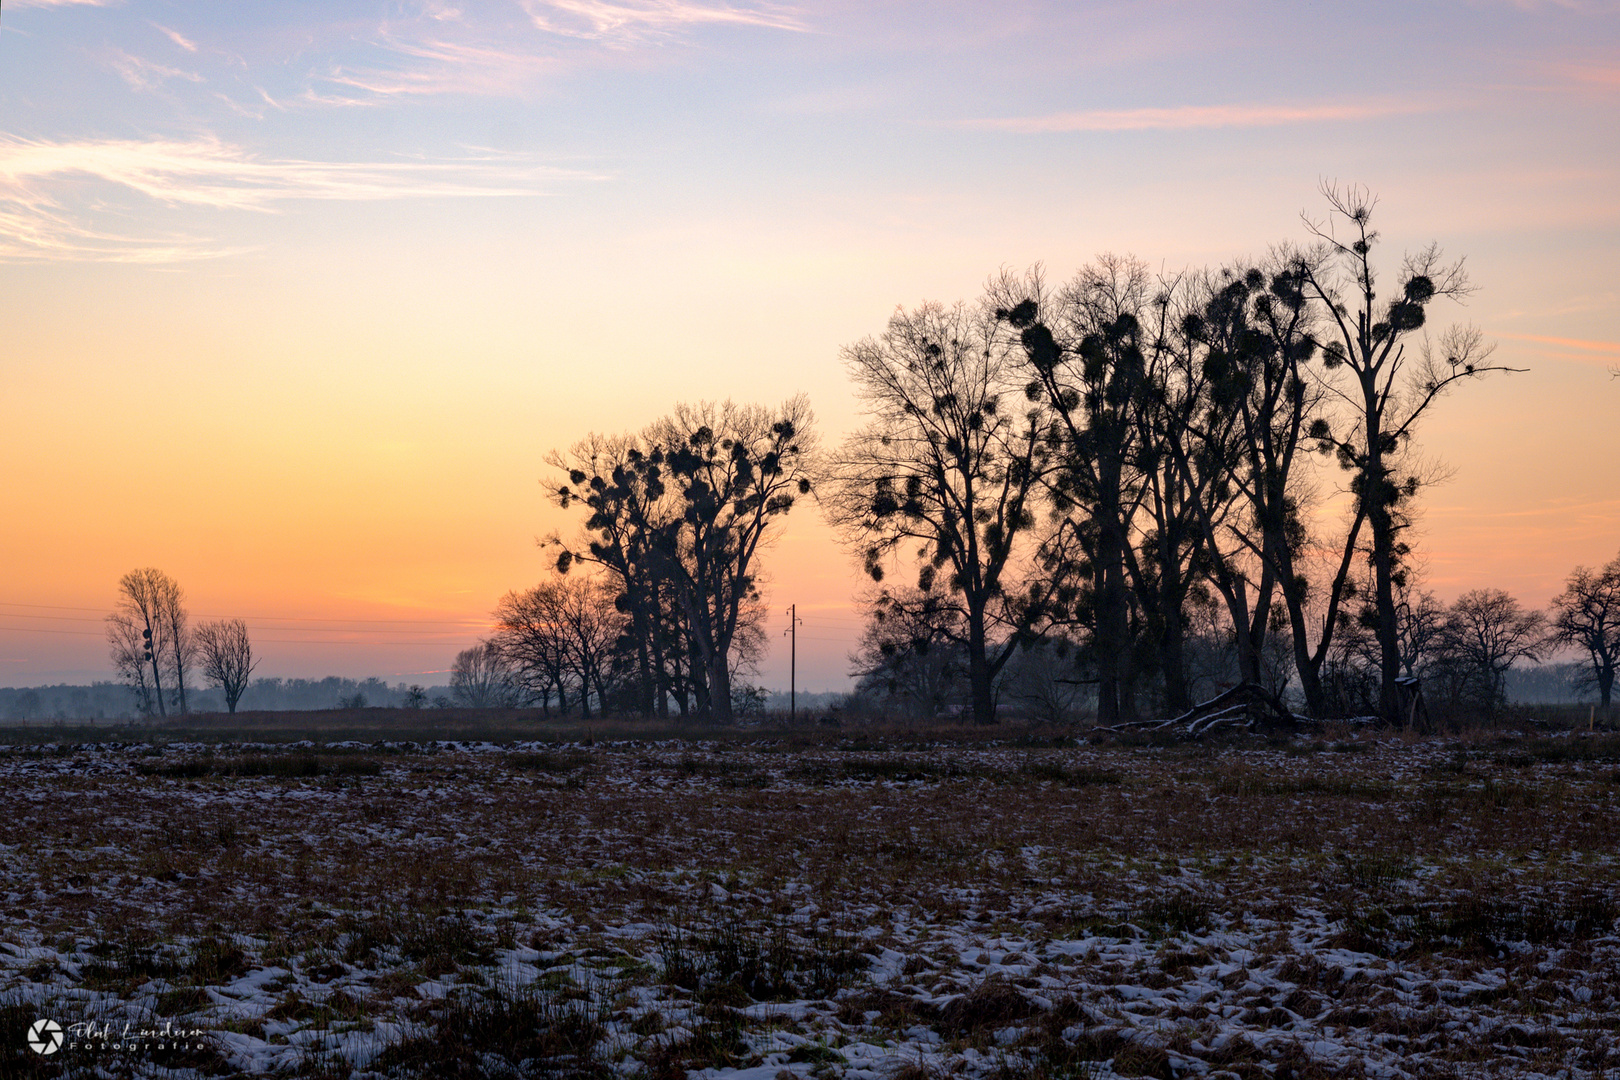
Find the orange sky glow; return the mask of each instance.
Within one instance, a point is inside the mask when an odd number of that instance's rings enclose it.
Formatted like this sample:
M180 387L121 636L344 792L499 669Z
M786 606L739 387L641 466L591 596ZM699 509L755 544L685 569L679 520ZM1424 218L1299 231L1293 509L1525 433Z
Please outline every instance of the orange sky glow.
M1620 289L1614 273L1620 228L1620 15L1610 5L1376 5L1382 15L1258 3L944 5L575 3L244 5L7 4L0 32L0 398L0 687L111 678L100 621L125 570L156 565L185 586L194 616L247 618L270 675L441 683L456 651L477 641L499 596L548 572L537 538L578 524L544 500L545 455L592 433L637 430L683 400L777 402L806 391L830 446L861 422L838 350L881 329L896 305L974 299L991 273L1042 263L1059 280L1101 252L1130 252L1171 273L1302 242L1322 179L1361 182L1376 192L1386 268L1431 240L1467 259L1476 294L1430 319L1478 324L1517 373L1459 387L1421 427L1421 451L1448 479L1425 493L1417 529L1426 586L1444 598L1489 585L1541 607L1577 564L1602 565L1620 551ZM799 606L799 688L843 688L858 627L856 567L808 501L793 512L765 562L772 647L758 681L786 689L785 608ZM1303 55L1300 36L1364 60L1356 72ZM1318 488L1329 505L1340 478L1324 470Z

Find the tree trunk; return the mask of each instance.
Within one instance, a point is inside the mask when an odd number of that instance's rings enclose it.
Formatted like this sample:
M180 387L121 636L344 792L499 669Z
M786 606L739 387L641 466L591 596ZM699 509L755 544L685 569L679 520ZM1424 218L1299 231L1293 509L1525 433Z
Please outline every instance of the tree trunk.
M709 699L709 713L713 723L723 726L731 726L735 720L732 708L730 675L724 652L715 648L706 664L706 669Z
M1401 671L1397 616L1393 592L1394 552L1394 524L1391 512L1395 495L1384 458L1375 387L1367 387L1366 459L1361 499L1366 500L1368 524L1372 533L1372 564L1377 622L1376 634L1380 653L1380 717L1398 728L1404 721L1402 696L1398 681Z
M970 696L974 723L978 725L992 725L997 722L992 682L993 678L989 661L984 613L982 604L970 604L968 613L969 633L968 649Z
M160 716L166 719L167 714L160 669L161 660L160 651L156 637L155 632L152 639L153 647L151 665L155 690L154 697L157 702ZM146 620L146 627L149 632L152 628L150 620Z
M1098 510L1097 573L1098 594L1094 638L1098 662L1098 723L1107 726L1122 721L1125 654L1129 636L1128 599L1124 574L1124 529L1119 506L1120 463L1104 460L1099 471L1100 493Z

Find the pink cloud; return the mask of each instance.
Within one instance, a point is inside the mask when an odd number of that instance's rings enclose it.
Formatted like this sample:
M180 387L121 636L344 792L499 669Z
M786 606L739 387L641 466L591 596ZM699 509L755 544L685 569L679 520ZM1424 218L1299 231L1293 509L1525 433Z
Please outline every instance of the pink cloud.
M970 122L970 126L1026 133L1101 132L1271 126L1328 121L1351 121L1427 111L1426 107L1390 102L1371 103L1291 105L1224 105L1112 110L1078 110L1031 117L992 118Z
M1559 346L1564 348L1580 350L1584 352L1593 352L1620 355L1620 342L1597 341L1549 336L1507 333L1497 335L1509 339Z

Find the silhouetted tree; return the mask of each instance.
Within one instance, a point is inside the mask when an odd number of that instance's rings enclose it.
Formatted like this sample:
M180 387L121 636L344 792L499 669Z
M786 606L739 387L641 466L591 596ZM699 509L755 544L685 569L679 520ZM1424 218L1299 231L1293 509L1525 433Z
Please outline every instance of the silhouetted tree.
M158 673L149 654L150 636L143 637L142 621L126 612L116 612L107 617L107 633L114 669L118 677L135 695L137 712L144 717L161 712L160 691L153 685Z
M510 592L499 602L493 616L497 629L492 639L511 668L528 701L538 701L547 716L552 695L556 695L560 712L566 714L568 697L571 690L571 675L565 631L558 618L551 593L556 583L549 582L521 592Z
M234 713L238 703L249 684L252 672L259 662L253 655L247 626L241 618L200 623L195 630L195 643L203 677L222 690L229 713Z
M810 493L815 447L814 416L802 394L775 410L754 406L718 405L678 406L672 415L654 424L648 433L656 455L660 452L679 500L680 515L661 527L654 549L655 563L675 587L697 658L702 663L708 713L722 725L732 722L732 651L748 612L758 608L758 556L774 519L790 511L798 495Z
M1039 409L1021 405L1011 343L989 310L929 304L893 315L881 339L868 338L842 351L870 422L837 450L824 507L862 557L869 576L880 582L897 553L920 552L916 588L949 603L963 628L971 705L975 723L994 723L993 680L1037 620L1041 600L1019 576L1018 556L1035 524L1033 499L1044 460Z
M681 405L634 440L625 440L612 458L584 461L576 449L566 483L555 490L558 501L565 509L577 500L590 509L585 550L562 546L557 565L565 574L574 561L597 562L620 576L628 615L642 609L649 654L662 613L654 602L666 597L680 618L687 650L686 665L698 710L721 724L732 722L731 678L734 646L758 600L758 558L775 519L790 512L797 496L810 493L815 449L814 416L802 394L774 409L730 403Z
M579 560L600 565L618 581L617 607L628 617L629 644L635 656L634 709L643 715L667 716L671 697L676 695L678 677L671 670L681 654L681 633L670 617L673 600L670 585L656 570L652 552L658 527L668 514L662 471L649 465L641 441L629 436L608 437L592 434L565 454L554 452L546 460L568 478L568 484L558 488L558 501L566 507L577 501L590 511L584 526L586 538L559 553L560 568ZM686 697L679 695L684 709Z
M866 623L851 659L858 694L875 699L887 712L915 719L932 719L962 700L961 689L968 675L966 623L958 603L936 589L927 593L912 587L884 588L863 598L860 606L865 609Z
M533 627L542 629L552 639L545 647L558 669L556 682L574 685L583 716L590 717L590 703L593 691L600 708L605 710L609 701L614 649L621 637L625 617L616 610L612 588L599 578L579 576L565 578L560 576L524 593L513 603L504 603L497 613L497 623L506 631L511 614L525 610Z
M1310 363L1319 351L1314 336L1322 321L1305 291L1311 256L1283 248L1261 265L1227 270L1204 284L1207 300L1181 324L1209 387L1210 410L1187 426L1191 449L1171 441L1172 453L1204 457L1212 468L1224 464L1234 503L1212 505L1229 510L1218 529L1211 514L1204 534L1213 554L1211 580L1224 599L1233 623L1241 676L1259 682L1270 635L1290 630L1292 664L1312 715L1323 715L1328 707L1320 673L1332 649L1354 563L1359 516L1337 547L1337 558L1323 567L1325 578L1310 572L1309 486L1301 477L1306 451L1317 444L1308 433L1323 413L1326 392Z
M510 663L497 643L492 641L484 641L458 653L452 665L450 683L452 694L461 704L473 708L509 708L519 704L519 687Z
M1109 725L1134 712L1129 688L1133 679L1132 582L1132 529L1144 494L1143 449L1150 432L1143 424L1145 395L1150 393L1150 368L1164 340L1141 318L1150 305L1151 281L1143 263L1107 255L1083 271L1050 303L1040 296L1036 281L1024 300L995 314L1018 332L1030 378L1024 395L1050 410L1046 442L1055 468L1043 470L1050 504L1062 524L1049 541L1041 562L1060 588L1078 571L1090 579L1077 614L1089 633L1098 682L1097 722Z
M129 683L148 714L154 702L161 717L167 715L164 687L166 677L178 708L185 712L185 678L196 649L188 629L183 590L170 576L154 568L141 568L125 574L119 581L119 597L114 610L106 619L114 666Z
M1501 589L1482 589L1465 592L1449 607L1438 636L1437 650L1443 662L1455 665L1461 673L1460 685L1465 692L1458 694L1491 709L1505 703L1505 676L1508 669L1519 659L1538 660L1547 650L1546 620L1541 612L1523 610L1517 600Z
M1597 571L1578 566L1567 580L1565 590L1552 601L1552 629L1555 640L1584 651L1582 685L1597 688L1602 708L1610 708L1617 669L1620 665L1620 555Z
M1324 246L1318 257L1299 260L1304 295L1319 303L1325 326L1322 363L1329 372L1346 372L1348 387L1338 390L1348 415L1337 424L1319 416L1308 433L1350 473L1355 510L1346 546L1354 545L1363 522L1370 533L1369 551L1380 654L1380 714L1396 724L1403 718L1395 591L1409 552L1402 536L1409 523L1409 508L1422 484L1419 475L1406 466L1406 453L1419 420L1439 397L1460 381L1511 368L1485 365L1492 350L1474 328L1452 327L1435 342L1417 333L1426 325L1428 305L1441 296L1459 300L1472 292L1461 260L1446 264L1435 244L1403 259L1392 298L1380 302L1371 252L1379 237L1370 225L1375 201L1365 188L1322 185L1330 212L1323 222L1305 221ZM1418 342L1418 357L1407 357L1407 342Z

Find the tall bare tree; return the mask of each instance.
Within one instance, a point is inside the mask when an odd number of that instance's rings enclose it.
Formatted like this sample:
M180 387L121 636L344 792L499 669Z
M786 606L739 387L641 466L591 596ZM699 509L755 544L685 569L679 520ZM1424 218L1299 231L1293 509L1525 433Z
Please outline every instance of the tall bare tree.
M1620 555L1598 571L1578 566L1567 580L1565 590L1552 601L1553 631L1556 640L1585 652L1583 683L1597 688L1602 706L1606 711L1611 704L1617 669L1620 665Z
M660 529L654 550L658 567L671 580L686 615L689 634L703 668L708 712L720 724L732 723L732 649L748 613L759 601L759 557L775 518L790 512L797 496L811 492L817 438L808 399L801 394L773 410L758 406L717 405L678 406L672 415L652 426L648 436L679 493L681 514Z
M1145 265L1131 258L1105 256L1083 270L1050 302L1041 297L1037 278L1023 301L996 314L1018 331L1030 379L1025 395L1049 409L1054 469L1045 474L1049 501L1063 524L1054 538L1078 550L1079 557L1054 555L1049 546L1045 565L1062 582L1065 566L1088 570L1090 581L1082 606L1097 670L1099 724L1111 724L1132 713L1132 584L1143 579L1139 571L1133 575L1133 524L1144 500L1144 399L1151 391L1150 370L1163 341L1150 316L1152 281Z
M175 704L183 713L186 708L185 677L195 656L195 646L190 633L182 588L163 571L150 567L129 571L119 581L119 596L114 610L107 618L108 632L114 663L142 700L146 700L145 679L149 673L152 698L160 716L168 716L164 684L167 679ZM131 674L137 667L141 673L139 684ZM139 652L132 651L138 641Z
M995 722L993 680L1031 629L1040 604L1020 577L1020 557L1029 555L1044 448L1041 410L1024 402L1015 367L1017 343L986 307L928 305L895 313L881 338L868 338L844 350L844 360L871 420L834 454L824 507L862 557L869 576L881 582L886 568L918 551L916 586L919 594L940 597L956 609L963 630L972 714L976 723Z
M1439 297L1461 300L1472 292L1462 260L1447 263L1434 243L1403 258L1390 299L1380 300L1372 252L1380 236L1371 226L1375 200L1365 188L1324 184L1321 190L1330 210L1325 220L1306 219L1307 228L1322 242L1321 257L1300 260L1303 292L1319 305L1323 322L1323 364L1335 378L1329 384L1344 405L1345 419L1337 423L1316 419L1309 434L1350 473L1355 506L1348 544L1354 544L1363 522L1370 535L1368 545L1380 656L1380 715L1398 725L1406 711L1399 682L1401 666L1395 594L1408 551L1402 536L1409 524L1410 508L1422 483L1407 453L1419 421L1436 401L1459 382L1510 368L1486 363L1493 349L1473 327L1449 327L1436 341L1423 334L1429 305ZM1414 343L1416 355L1408 355L1407 344Z
M662 597L672 601L684 630L687 670L699 712L722 724L732 722L731 684L735 645L759 599L759 559L777 519L791 510L797 496L811 492L816 446L814 418L807 399L800 394L775 409L731 403L682 405L610 456L585 461L577 449L569 466L568 482L554 489L563 508L580 501L592 512L585 525L589 539L582 549L553 540L561 549L557 565L565 573L575 561L597 562L620 575L627 604L635 612L631 581L637 581L642 602ZM665 638L666 658L677 646Z
M260 661L253 653L246 623L239 618L199 623L194 632L195 644L203 678L223 691L229 713L234 714L238 703L249 685L251 674Z
M640 439L629 436L590 435L565 453L553 452L546 461L569 479L557 489L558 502L566 508L576 502L588 510L583 541L560 547L558 566L564 573L574 561L596 563L619 583L618 604L630 620L629 629L636 659L635 709L643 715L667 716L672 695L676 697L670 662L678 655L680 642L668 616L671 597L668 581L662 579L654 565L653 548L658 523L666 517L666 495L661 471L650 466Z

